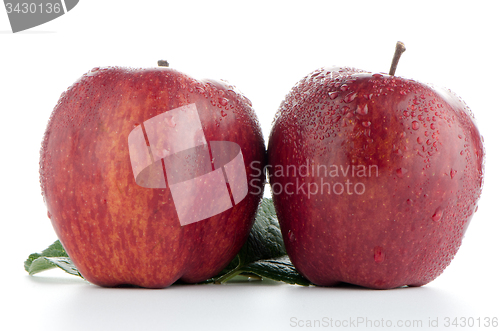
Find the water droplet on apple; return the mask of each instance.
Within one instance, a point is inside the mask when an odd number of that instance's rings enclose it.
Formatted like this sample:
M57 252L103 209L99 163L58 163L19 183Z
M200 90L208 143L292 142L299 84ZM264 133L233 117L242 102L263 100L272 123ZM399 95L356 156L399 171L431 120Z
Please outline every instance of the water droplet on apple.
M411 199L407 199L407 203L408 205L412 205L413 204L413 200Z
M432 216L432 220L436 222L441 220L443 213L443 211L441 207L438 207L435 212Z
M383 252L383 248L379 246L375 246L377 247L374 247L374 258L375 262L380 263L384 261L385 259L385 253Z
M52 216L50 212L51 211L47 211L47 215L49 219L51 219L51 215Z
M227 112L226 114L222 109L221 112L221 116L223 117L227 116Z
M368 107L365 103L364 107L362 107L358 105L356 111L357 113L361 115L365 115L368 114Z
M356 92L352 92L348 94L344 97L343 101L347 103L351 102L356 98L357 94Z
M333 100L338 97L339 93L335 91L333 92L328 92L328 95L331 100Z
M294 242L295 241L295 237L294 233L290 230L288 232L288 237L291 242Z
M379 73L375 73L371 75L373 76L371 77L376 78L383 78L383 75Z
M450 172L450 177L452 180L457 172L457 170L455 170L451 169Z
M363 120L362 125L367 128L371 126L371 122L369 121L364 121Z
M198 86L196 86L196 90L201 94L204 94L205 92L206 91L202 88L204 87Z
M249 99L243 95L241 95L241 96L246 104L251 107L252 107L252 103L250 99Z
M405 176L404 175L409 171L407 169L402 167L403 168L398 168L396 171L396 175L401 178Z
M412 124L412 129L414 130L418 130L420 126L418 121L413 121Z
M174 120L174 116L167 113L165 117L165 122L168 126L173 127L177 126L176 125L175 121Z
M342 86L341 84L340 90L343 91L347 91L349 89L349 85L345 84L343 84Z
M398 148L394 150L394 154L398 155L399 156L403 156L403 153L401 149Z
M226 106L228 103L228 99L224 98L219 98L219 102L221 106Z

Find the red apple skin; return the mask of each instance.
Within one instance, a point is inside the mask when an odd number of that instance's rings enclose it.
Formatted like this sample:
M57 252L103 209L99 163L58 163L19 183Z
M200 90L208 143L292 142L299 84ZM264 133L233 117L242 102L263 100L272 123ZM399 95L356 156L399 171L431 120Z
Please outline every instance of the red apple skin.
M233 259L248 236L261 195L254 187L264 187L264 176L256 177L255 171L251 172L250 163L257 160L252 169L265 164L265 145L258 120L249 100L228 84L215 81L199 81L170 68L134 69L118 67L92 69L63 93L50 118L42 144L40 164L40 177L42 192L52 224L62 244L80 272L89 282L102 286L132 285L149 288L164 288L178 280L190 283L203 281L217 274ZM127 136L137 125L159 114L192 103L196 104L205 136L207 141L230 141L239 144L243 153L248 182L252 181L253 188L242 201L229 210L201 221L181 227L169 188L163 189L144 188L136 184L132 171Z
M316 285L331 286L343 282L375 289L387 289L405 286L421 286L435 279L449 264L458 250L467 227L476 209L483 183L483 143L469 108L455 95L412 80L347 68L322 68L302 79L285 98L274 120L268 147L269 169L274 201L285 244L291 260L301 274ZM346 176L339 170L337 177L333 165L350 169ZM309 174L304 166L299 173L300 165L306 165L309 159ZM316 165L326 165L326 171ZM294 166L298 173L293 176ZM352 166L357 167L353 175Z

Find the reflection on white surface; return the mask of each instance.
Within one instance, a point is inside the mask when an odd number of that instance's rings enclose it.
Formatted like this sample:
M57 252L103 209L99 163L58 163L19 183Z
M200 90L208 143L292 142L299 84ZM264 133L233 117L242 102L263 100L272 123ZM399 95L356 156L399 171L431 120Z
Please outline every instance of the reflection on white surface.
M428 322L438 319L441 327L431 329L443 331L445 317L462 316L476 316L475 303L463 299L466 295L437 287L403 288L391 290L372 290L348 285L334 288L294 286L268 280L263 281L235 282L222 285L176 285L160 290L133 288L101 288L78 279L71 281L48 277L26 277L24 283L36 286L35 296L48 297L51 308L42 316L35 315L41 329L65 330L70 324L72 330L105 329L134 330L138 328L152 330L210 330L234 328L241 330L282 330L309 329L294 324L319 321L323 324L339 321L357 321L356 327L351 326L343 329L364 330L376 329L367 326L365 322L380 323L396 322L421 323L424 327L407 327L394 329L408 330L429 329ZM333 329L323 326L315 329Z

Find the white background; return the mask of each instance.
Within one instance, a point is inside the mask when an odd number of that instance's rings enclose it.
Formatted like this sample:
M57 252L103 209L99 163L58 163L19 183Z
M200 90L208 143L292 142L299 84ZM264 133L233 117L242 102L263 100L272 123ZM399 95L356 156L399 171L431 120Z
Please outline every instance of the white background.
M72 11L55 20L23 32L12 34L5 10L0 6L0 108L2 121L1 140L1 259L0 286L4 305L0 312L0 327L9 329L54 330L185 330L203 329L276 330L301 329L292 322L326 318L341 321L360 318L370 319L373 323L422 320L424 327L437 318L442 329L446 317L500 317L499 260L500 252L498 198L500 151L499 61L500 57L498 4L493 1L299 1L115 1L82 0ZM23 262L30 253L44 249L56 239L43 204L38 181L38 153L48 118L61 92L92 67L112 65L139 67L155 66L158 59L167 59L172 67L198 78L223 78L236 85L252 101L267 140L275 110L294 83L316 68L329 65L351 66L377 72L388 72L396 40L404 41L407 47L398 67L398 75L447 87L462 97L474 112L486 146L486 181L480 204L456 258L438 279L424 287L379 291L351 287L335 288L306 288L271 282L199 286L176 286L162 290L132 289L102 289L56 270L30 278L23 269Z

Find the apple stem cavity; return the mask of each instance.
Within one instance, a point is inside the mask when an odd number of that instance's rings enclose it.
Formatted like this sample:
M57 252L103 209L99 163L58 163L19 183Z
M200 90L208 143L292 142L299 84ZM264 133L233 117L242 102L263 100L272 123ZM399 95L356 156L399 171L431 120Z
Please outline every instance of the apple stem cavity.
M169 63L165 60L158 60L157 64L159 65L157 66L165 67L169 67Z
M402 54L406 49L406 48L403 42L399 41L398 41L396 45L396 47L389 73L389 75L394 76L400 58Z

